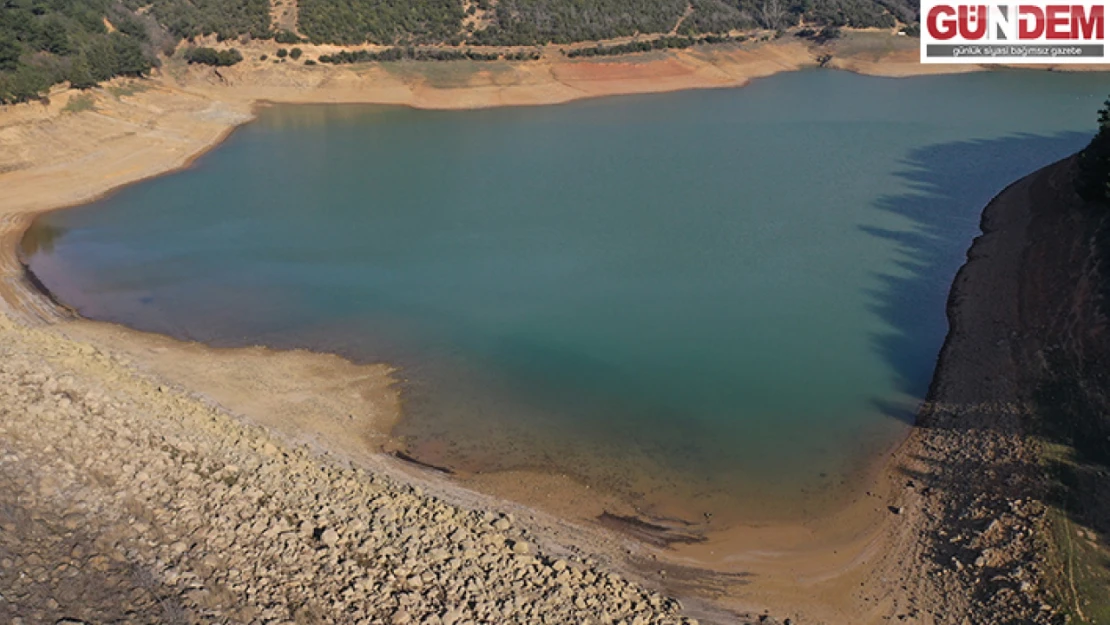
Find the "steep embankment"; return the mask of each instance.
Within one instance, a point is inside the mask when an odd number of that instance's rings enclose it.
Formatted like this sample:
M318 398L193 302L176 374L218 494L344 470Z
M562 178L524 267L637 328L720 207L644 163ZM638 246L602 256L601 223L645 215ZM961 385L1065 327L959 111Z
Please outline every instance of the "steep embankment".
M926 406L919 416L913 444L906 449L904 469L910 478L919 482L919 511L926 518L923 560L931 570L914 581L941 589L939 609L971 618L972 622L1021 623L1053 621L1044 591L1044 513L1037 449L1027 435L1025 424L1029 414L1029 397L1022 385L1024 363L1019 357L1020 341L1026 334L1020 315L1025 256L1034 206L1032 190L1062 165L1056 164L1026 177L1001 192L984 210L981 225L983 233L975 241L951 288L948 306L950 330L940 354Z
M1091 623L1110 623L1110 573L1105 564L1110 558L1110 394L1110 336L1107 332L1107 277L1108 227L1106 206L1083 202L1072 188L1077 171L1071 160L1039 179L1031 192L1033 207L1029 245L1025 256L1020 314L1026 333L1022 342L1023 388L1031 394L1033 415L1029 428L1038 436L1046 495L1052 506L1048 564L1053 591L1073 619Z
M510 514L457 505L434 494L435 485L403 484L379 471L370 471L293 446L180 392L137 374L120 355L63 337L54 328L22 328L0 315L0 564L0 621L7 623L206 623L225 622L370 623L577 622L683 623L678 603L613 574L581 550L549 541Z
M1090 476L1106 473L1086 470L1087 482L1071 479L1071 491L1054 484L1061 471L1053 455L1075 461L1076 433L1093 431L1107 404L1097 381L1107 379L1100 371L1106 353L1105 320L1099 308L1099 256L1094 241L1104 219L1079 200L1072 189L1075 159L1064 159L1009 186L985 208L982 229L952 287L948 307L950 331L940 355L927 403L901 459L910 484L907 513L921 524L923 541L916 559L924 568L908 582L919 587L919 606L941 622L1042 623L1062 622L1062 611L1078 614L1074 604L1051 608L1060 603L1084 604L1083 591L1068 580L1074 576L1059 556L1060 521L1070 524L1065 529L1094 550L1099 548L1091 530L1071 523L1097 523L1098 513L1080 519L1066 504L1067 495L1089 503L1107 489ZM1098 407L1081 414L1075 407ZM1046 397L1047 384L1058 391ZM1058 392L1061 383L1071 394Z

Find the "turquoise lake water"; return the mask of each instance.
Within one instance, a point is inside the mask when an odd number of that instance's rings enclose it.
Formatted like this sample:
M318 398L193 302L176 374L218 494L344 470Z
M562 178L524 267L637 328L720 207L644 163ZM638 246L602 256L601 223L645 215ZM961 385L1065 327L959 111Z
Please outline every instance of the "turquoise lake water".
M86 316L218 345L304 347L400 365L406 415L396 431L418 458L471 471L534 469L565 473L634 501L645 511L687 509L690 517L731 504L756 514L780 499L804 510L902 435L927 387L946 328L944 308L948 287L978 229L979 211L1006 184L1083 146L1095 128L1095 112L1110 89L1107 75L1018 71L906 79L873 78L833 71L809 71L773 76L739 89L603 99L550 107L443 112L364 106L281 106L269 108L188 170L131 186L95 204L41 217L29 265L50 290Z

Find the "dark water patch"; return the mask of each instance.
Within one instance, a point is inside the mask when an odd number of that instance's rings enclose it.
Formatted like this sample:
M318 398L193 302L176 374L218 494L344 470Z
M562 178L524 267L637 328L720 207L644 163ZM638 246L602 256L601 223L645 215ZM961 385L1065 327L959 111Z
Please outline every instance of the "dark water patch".
M456 473L450 468L425 462L401 450L395 450L391 454L398 459L411 464L440 473L450 475Z
M871 310L886 322L890 329L872 334L873 346L894 371L899 390L918 398L925 391L921 383L930 379L936 360L920 357L936 350L943 341L948 329L944 315L922 315L923 310L935 309L936 301L946 301L954 276L965 261L971 239L980 234L980 211L990 200L1010 184L1045 165L1072 154L1089 140L1089 132L1064 132L1048 135L1023 132L994 139L977 139L917 147L900 161L896 175L905 181L910 192L880 197L875 203L877 210L910 219L913 229L899 231L865 225L860 228L871 235L895 244L897 253L896 272L881 270L873 272L880 287L869 291ZM913 408L876 397L875 406L892 417L912 423L917 413Z

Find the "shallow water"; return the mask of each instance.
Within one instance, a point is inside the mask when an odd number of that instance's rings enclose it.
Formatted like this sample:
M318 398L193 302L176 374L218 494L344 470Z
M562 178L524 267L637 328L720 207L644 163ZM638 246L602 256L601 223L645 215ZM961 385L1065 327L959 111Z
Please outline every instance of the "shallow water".
M401 365L407 415L396 431L421 459L474 471L533 469L560 472L623 495L646 512L737 513L751 517L812 512L857 470L899 437L925 391L945 332L945 297L988 200L1011 180L1080 149L1095 127L1095 112L1110 87L1106 75L1013 72L887 80L832 71L808 71L761 79L742 89L603 99L553 107L441 112L365 106L274 106L186 171L137 184L92 205L42 216L26 240L31 268L56 295L90 317L220 345L300 346Z

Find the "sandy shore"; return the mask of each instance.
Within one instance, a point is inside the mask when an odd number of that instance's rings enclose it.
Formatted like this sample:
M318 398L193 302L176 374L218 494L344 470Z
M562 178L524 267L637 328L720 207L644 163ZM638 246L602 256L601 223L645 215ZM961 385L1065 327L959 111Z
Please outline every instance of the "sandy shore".
M734 528L695 544L666 546L622 539L597 524L577 524L476 494L436 475L376 453L387 442L374 432L387 432L399 410L388 366L355 366L334 356L255 349L217 350L73 318L47 301L28 282L16 255L18 238L36 213L85 202L126 184L182 167L250 118L258 102L357 102L445 108L548 104L609 95L738 86L758 77L815 66L818 50L794 40L758 45L725 46L586 61L548 57L535 63L466 63L308 67L255 61L267 48L244 48L248 62L219 72L168 62L160 77L140 82L123 81L85 96L59 90L48 105L32 104L0 109L0 292L3 344L33 363L11 375L31 376L42 361L94 386L144 398L157 386L175 389L159 414L170 414L174 406L233 416L225 423L254 424L235 436L324 452L369 472L404 484L417 480L460 509L511 509L556 553L570 549L599 555L610 569L622 570L644 583L686 600L688 612L723 621L722 610L756 619L763 612L805 623L880 623L900 615L924 623L961 622L954 615L974 615L993 604L973 601L971 586L948 562L936 562L931 548L950 519L944 516L951 494L933 485L950 478L951 459L966 452L968 431L939 428L915 430L908 441L876 467L871 490L822 522ZM858 33L833 47L832 67L889 77L981 68L918 65L916 41L880 33ZM985 275L1010 267L1011 251L1024 245L1021 211L995 209L1001 226L975 244ZM974 389L955 378L934 383L933 399L943 405L923 417L939 423L938 414L967 411L966 400L1006 395L1014 389ZM950 336L939 371L990 372L997 364L990 352L955 357ZM531 488L584 497L581 489L554 476L526 476ZM1007 282L958 286L971 275L965 268L956 284L965 294L987 288L1004 301ZM978 345L987 339L954 323L954 334ZM113 368L86 380L87 367L107 358ZM990 450L1021 437L1011 431L1007 439L990 442ZM87 425L94 429L103 425L93 411ZM999 604L1015 613L1029 606ZM160 421L146 425L156 437ZM296 456L314 466L314 455ZM305 45L309 57L321 52Z

